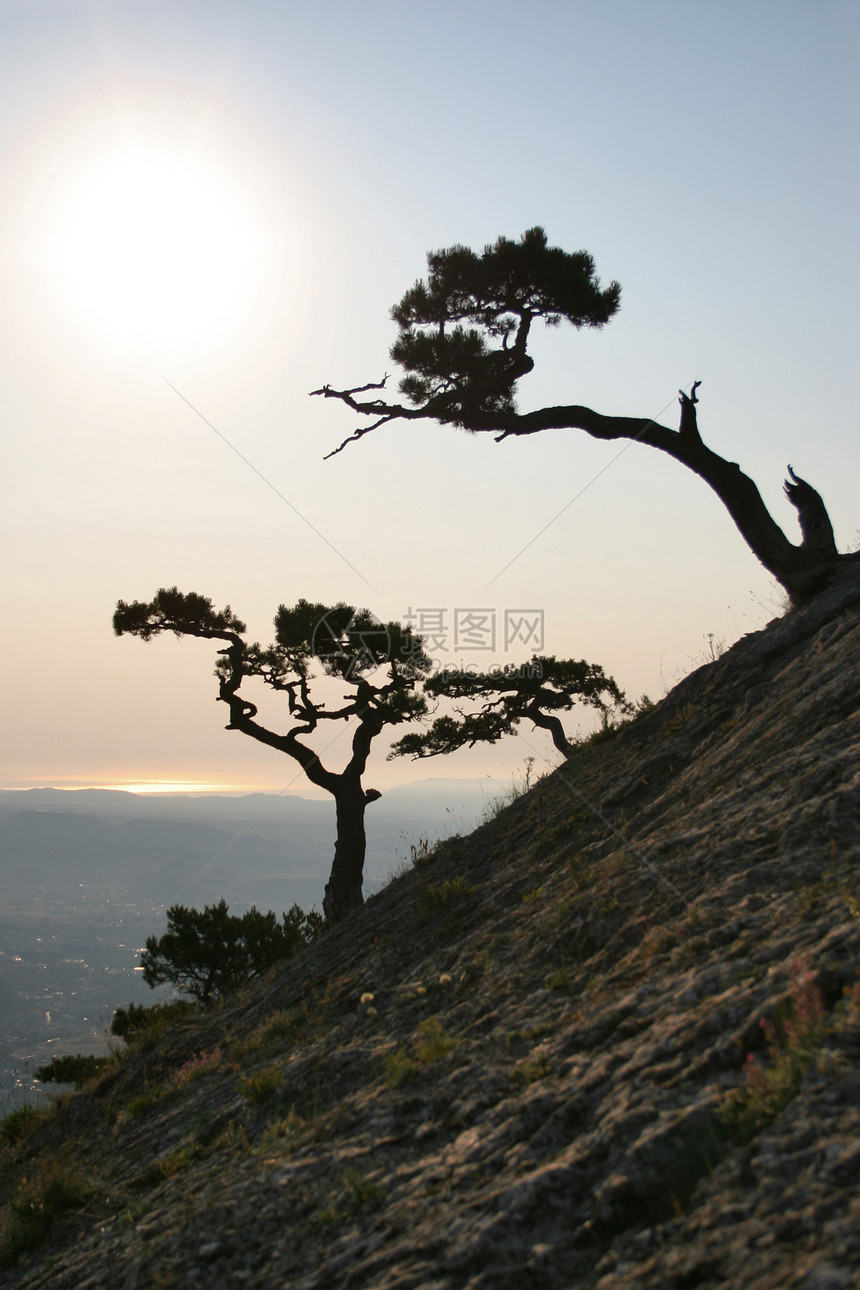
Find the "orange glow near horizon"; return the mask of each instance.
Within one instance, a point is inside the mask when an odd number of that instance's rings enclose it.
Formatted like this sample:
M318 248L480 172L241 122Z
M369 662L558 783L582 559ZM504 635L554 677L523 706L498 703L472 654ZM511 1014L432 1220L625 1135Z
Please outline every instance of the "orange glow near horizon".
M127 792L139 795L196 794L247 794L258 793L285 796L291 795L310 796L316 794L303 791L303 785L297 790L292 786L287 788L249 783L226 783L175 779L121 780L54 778L49 781L42 779L0 785L3 791L25 791L42 788L51 788L61 791L74 791L93 790Z
M95 789L123 791L138 794L211 793L229 793L262 791L250 785L236 784L224 784L199 781L172 780L168 779L162 780L150 780L91 784L86 786Z

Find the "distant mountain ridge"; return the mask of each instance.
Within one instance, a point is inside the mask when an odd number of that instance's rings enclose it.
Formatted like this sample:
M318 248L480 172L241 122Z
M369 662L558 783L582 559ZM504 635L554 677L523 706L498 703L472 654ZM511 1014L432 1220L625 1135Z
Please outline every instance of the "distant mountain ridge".
M108 892L121 889L126 897L171 903L190 882L185 902L198 905L225 897L236 912L242 912L266 892L278 907L319 905L333 854L335 826L333 802L286 795L138 795L119 790L0 790L0 898L5 886L56 889L85 884ZM368 813L368 890L402 861L411 844L472 828L485 807L493 781L432 779L388 791Z
M327 798L307 797L299 793L277 794L255 790L244 793L199 792L195 793L136 793L121 789L88 788L68 789L47 786L27 789L0 789L0 816L11 810L20 809L76 812L80 810L88 814L161 813L173 814L211 804L218 810L229 811L247 807L274 809L289 813L294 807L301 811L305 806L324 807L330 802ZM438 776L426 778L388 789L382 795L378 804L458 800L469 803L484 801L506 786L505 782L491 777L471 778Z

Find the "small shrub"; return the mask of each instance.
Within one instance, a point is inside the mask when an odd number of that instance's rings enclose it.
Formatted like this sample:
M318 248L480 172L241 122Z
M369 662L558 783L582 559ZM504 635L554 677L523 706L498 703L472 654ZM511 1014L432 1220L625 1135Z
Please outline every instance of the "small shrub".
M223 1151L232 1152L238 1152L247 1146L247 1139L244 1128L240 1130L234 1123L230 1123L206 1143L209 1152Z
M50 1062L35 1071L35 1078L43 1082L71 1084L79 1089L101 1070L112 1062L112 1058L107 1056L83 1055L78 1054L54 1057Z
M632 722L645 715L654 709L655 705L648 695L643 693L637 703L633 706L633 710L630 716L630 721Z
M231 916L224 898L216 905L207 906L201 911L177 904L167 909L167 932L159 938L150 936L141 955L144 982L152 987L167 983L205 1006L221 999L246 983L263 975L276 964L290 958L321 933L325 926L324 918L313 910L307 914L296 904L279 919L273 911L264 914L253 906L241 916Z
M200 1012L197 1004L188 1000L174 1000L147 1006L130 1003L127 1008L120 1007L116 1010L111 1025L111 1033L124 1040L129 1046L148 1048L154 1045L169 1025Z

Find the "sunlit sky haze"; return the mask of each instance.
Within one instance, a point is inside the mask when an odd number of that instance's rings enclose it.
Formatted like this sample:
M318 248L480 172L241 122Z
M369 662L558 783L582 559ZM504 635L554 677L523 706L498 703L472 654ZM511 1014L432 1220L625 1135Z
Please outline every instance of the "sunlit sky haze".
M383 377L394 332L389 308L424 270L426 251L460 242L477 247L540 223L553 244L592 252L602 279L622 282L622 310L600 333L561 328L535 337L536 370L521 386L521 407L566 401L677 425L677 390L701 379L700 427L707 443L748 471L793 539L797 522L781 491L788 462L825 496L841 548L857 545L858 54L860 13L848 0L708 4L555 2L321 3L0 3L0 387L4 420L2 481L4 738L0 786L205 785L307 791L291 763L225 729L226 709L215 703L214 648L196 641L115 639L110 620L117 599L147 598L174 583L232 605L256 638L269 639L276 606L302 598L367 605L385 620L425 611L442 615L439 661L514 662L530 651L503 640L508 613L542 613L545 651L600 662L632 696L661 694L717 646L764 625L784 603L707 487L676 464L638 446L598 444L573 430L502 443L425 424L391 424L327 462L322 458L356 427L345 408L307 395L325 382L348 387ZM532 738L418 765L377 759L368 781L383 786L425 775L510 775L547 746ZM471 654L453 639L456 611L481 610L498 628L493 646Z

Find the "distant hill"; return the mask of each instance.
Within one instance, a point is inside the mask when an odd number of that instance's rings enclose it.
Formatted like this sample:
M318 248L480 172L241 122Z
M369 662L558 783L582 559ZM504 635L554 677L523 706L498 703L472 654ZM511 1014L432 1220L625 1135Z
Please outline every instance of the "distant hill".
M110 790L59 790L0 791L0 894L29 887L35 894L84 886L108 893L121 891L127 900L146 899L169 905L190 882L182 900L199 905L224 897L237 913L268 892L281 907L320 905L333 854L335 826L333 802L285 795L140 795ZM411 843L467 831L478 821L498 783L487 780L430 779L385 793L367 815L368 855L366 878L369 891L408 857Z
M123 790L95 789L68 790L47 787L24 790L0 790L0 819L21 810L88 814L105 820L143 818L176 819L214 823L220 820L245 823L256 817L291 821L314 819L331 807L328 799L309 798L294 793L278 795L258 792L239 794L198 793L135 794ZM436 815L449 809L478 811L507 785L490 777L471 779L439 776L427 778L386 790L373 809L385 813L415 811L421 816Z
M665 700L624 728L579 747L569 763L467 837L442 844L267 981L214 1011L178 1024L35 1122L0 1162L0 1196L7 1202L6 1259L11 1264L18 1224L62 1184L64 1201L0 1284L22 1290L159 1285L441 1290L824 1290L855 1285L860 1261L860 1113L860 588L846 580L686 678Z

